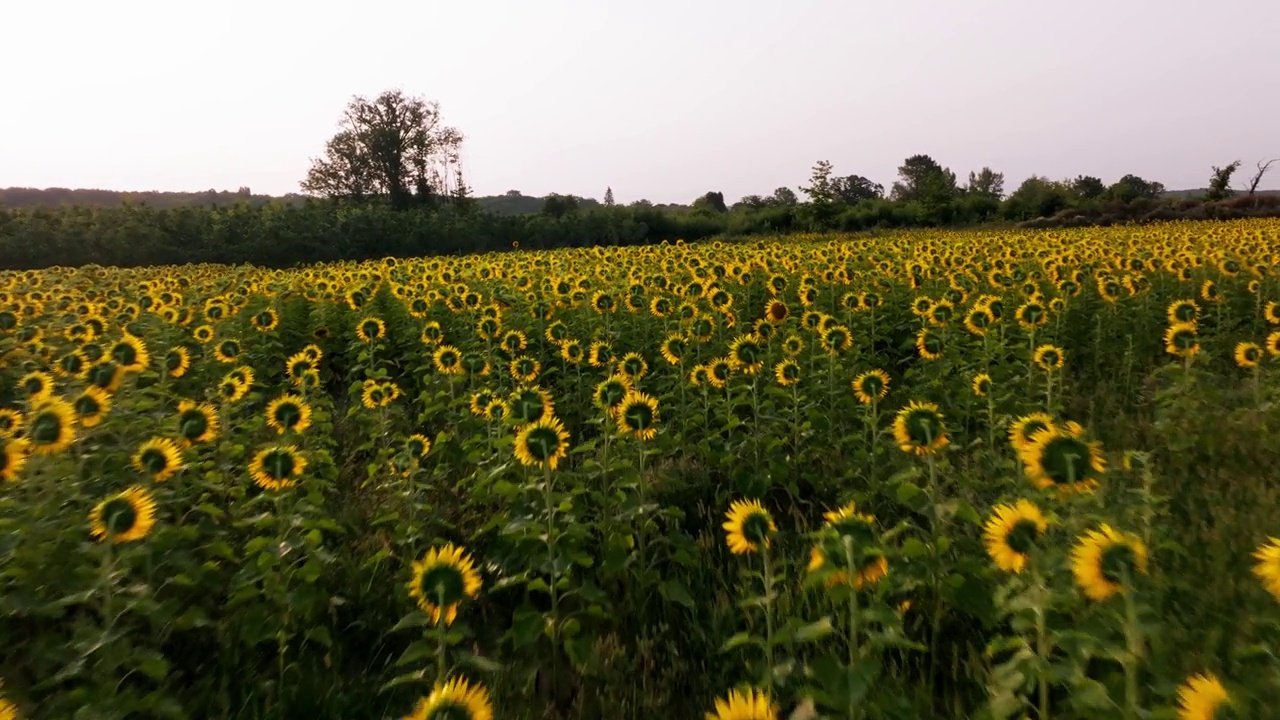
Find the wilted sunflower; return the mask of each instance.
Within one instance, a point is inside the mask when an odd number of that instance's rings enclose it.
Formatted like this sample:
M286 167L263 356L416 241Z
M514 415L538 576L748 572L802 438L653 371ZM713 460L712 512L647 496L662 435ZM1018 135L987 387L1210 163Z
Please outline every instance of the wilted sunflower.
M265 490L278 491L293 486L306 468L307 462L295 446L274 446L258 451L250 461L249 470L251 477L257 485Z
M517 458L523 465L554 470L561 459L567 456L570 436L559 419L547 413L535 422L526 423L518 430L515 440L514 451Z
M437 372L446 375L462 375L464 371L461 362L461 354L458 348L448 344L438 346L433 354L433 363Z
M219 362L230 364L236 362L239 357L241 351L241 347L239 341L232 339L227 339L219 342L214 346L214 355Z
M1072 551L1072 570L1077 584L1088 598L1097 601L1104 600L1124 590L1126 581L1131 582L1138 573L1146 574L1148 559L1147 550L1141 539L1134 535L1115 530L1104 523L1096 530L1089 531L1079 539Z
M1240 342L1235 346L1233 356L1237 365L1242 368L1254 368L1258 366L1264 355L1262 347L1256 343L1250 342Z
M626 435L630 435L642 441L652 440L657 434L657 426L659 418L658 401L650 395L641 392L631 391L623 399L614 410L614 416L620 431Z
M23 424L23 416L19 410L12 408L0 408L0 437L8 437L17 435L21 431Z
M897 412L893 426L894 437L903 451L925 456L934 454L946 447L949 443L941 412L935 403L911 401L908 406Z
M26 462L29 445L27 440L19 438L0 438L0 480L11 482L16 481Z
M733 502L726 514L726 520L722 526L726 533L726 542L731 553L739 555L757 553L769 547L772 535L778 531L770 515L758 500L739 500Z
M778 708L770 699L765 691L750 688L745 690L731 690L725 698L716 698L715 703L715 712L705 714L705 720L778 720Z
M25 425L28 429L27 435L32 451L37 454L53 454L63 451L71 445L75 438L75 410L68 402L56 397L48 397L34 406L28 415Z
M27 394L30 403L37 404L53 395L55 379L49 373L37 370L27 373L18 380L18 387Z
M220 424L217 411L211 404L200 404L187 400L182 400L178 407L178 434L183 443L188 446L209 442L218 436Z
M1015 451L1020 452L1022 448L1030 443L1033 436L1038 432L1043 429L1056 427L1053 417L1043 412L1036 412L1015 419L1009 428L1009 440Z
M1278 600L1280 600L1280 538L1271 537L1268 541L1260 546L1253 556L1258 562L1254 566L1252 571L1260 580L1264 588Z
M138 471L148 475L156 482L164 482L181 470L183 466L182 449L176 442L170 439L156 437L143 442L132 457L132 464Z
M132 486L124 491L108 498L97 504L91 511L89 516L91 536L96 540L117 543L131 542L143 539L149 534L155 523L155 503L149 492L141 486Z
M271 401L266 408L266 423L280 434L290 431L301 433L310 426L312 411L311 407L299 395L285 394Z
M493 712L487 691L481 684L470 685L465 678L452 678L443 684L435 687L430 695L419 700L414 709L404 720L492 720Z
M1217 677L1212 674L1197 674L1188 678L1187 682L1180 686L1177 691L1179 703L1178 720L1214 720L1222 715L1218 710L1231 704L1231 699L1228 693Z
M857 589L877 582L888 574L888 560L881 552L873 548L875 541L875 516L858 512L855 503L850 502L843 507L824 513L825 522L820 537L811 549L807 571L811 573L827 569L834 570L825 582L829 586L850 585L850 567L845 546L845 537L850 539L854 553L853 563L857 566L852 585Z
M777 383L782 387L790 387L795 385L798 381L800 377L800 367L798 363L791 359L784 359L776 364L774 368L774 375Z
M70 402L75 411L80 425L87 428L95 427L101 423L112 406L112 396L104 390L95 386L87 386L83 392Z
M881 370L875 369L859 374L852 382L852 387L859 402L865 405L870 405L885 397L888 391L890 380L888 374Z
M186 348L181 346L175 346L169 350L164 359L164 368L167 374L173 378L179 378L185 375L191 364L190 355Z
M1030 552L1041 535L1047 530L1048 522L1037 506L1022 498L1012 505L1002 504L993 508L993 513L984 526L984 542L987 552L998 568L1007 572L1020 573L1025 568Z
M992 383L991 376L987 373L980 373L975 375L971 383L971 388L974 394L979 397L985 397L990 391Z
M1197 336L1197 325L1190 323L1176 323L1167 328L1164 334L1165 348L1166 352L1177 357L1189 358L1199 353L1200 347Z
M435 624L450 624L455 620L460 603L466 598L477 598L481 587L481 579L470 557L463 548L447 544L441 547L433 547L419 560L412 563L412 573L408 588L411 596Z
M1063 426L1056 425L1038 430L1018 450L1028 478L1035 486L1043 490L1054 489L1069 491L1087 492L1095 488L1106 469L1106 461L1102 453L1100 444L1083 439L1084 429L1076 423L1070 422Z

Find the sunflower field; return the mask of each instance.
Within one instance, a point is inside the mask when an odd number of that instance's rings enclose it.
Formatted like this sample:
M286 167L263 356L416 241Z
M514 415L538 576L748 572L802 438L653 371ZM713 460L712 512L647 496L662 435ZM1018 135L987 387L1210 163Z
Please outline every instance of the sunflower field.
M508 718L992 718L1266 718L1280 705L1280 326L1280 220L1042 231L919 232L398 259L271 270L242 266L55 269L0 273L0 718L399 718L441 720Z

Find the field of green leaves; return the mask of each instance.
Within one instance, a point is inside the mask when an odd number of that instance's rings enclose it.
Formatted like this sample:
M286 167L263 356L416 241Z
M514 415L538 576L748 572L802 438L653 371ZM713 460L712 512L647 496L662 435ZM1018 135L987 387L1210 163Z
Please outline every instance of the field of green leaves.
M279 272L251 267L57 268L0 275L0 718L408 718L415 720L518 718L905 718L1264 718L1280 706L1280 372L1280 221L1254 221L1041 231L904 233L881 236L788 236L750 242L526 252L320 265Z

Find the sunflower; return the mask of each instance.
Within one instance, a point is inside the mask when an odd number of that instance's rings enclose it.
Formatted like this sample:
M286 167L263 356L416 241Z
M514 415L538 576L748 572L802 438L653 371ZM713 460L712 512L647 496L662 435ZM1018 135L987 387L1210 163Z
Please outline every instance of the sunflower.
M15 704L4 698L0 698L0 720L20 720L20 716L18 708Z
M688 344L685 334L678 332L669 334L665 337L660 346L660 353L664 360L673 366L680 364L688 348Z
M893 425L894 437L903 451L925 456L934 454L950 444L943 421L943 416L936 404L911 401L908 406L898 412Z
M614 374L602 381L596 386L593 397L594 404L598 407L613 413L632 390L632 386L628 378Z
M719 698L715 699L715 712L705 714L705 720L777 720L779 711L777 707L770 699L766 692L750 688L745 690L733 690L723 699Z
M1179 704L1178 720L1213 720L1220 716L1219 709L1231 704L1230 696L1217 677L1211 674L1197 674L1188 678L1186 683L1180 686L1177 691Z
M1221 298L1221 294L1216 284L1213 280L1206 280L1201 284L1200 297L1207 302L1218 302Z
M471 685L464 678L453 678L442 684L435 687L430 695L419 700L413 711L403 720L492 720L493 712L487 692L481 684Z
M480 417L484 417L489 406L494 401L495 396L491 390L486 389L482 389L471 393L469 400L469 409L473 415Z
M429 616L433 624L450 624L455 620L460 603L466 598L476 599L481 587L481 579L470 557L463 548L447 544L441 547L433 547L419 560L412 563L412 572L408 587L410 595L417 603L420 609Z
M1083 440L1084 429L1075 423L1068 423L1064 426L1052 426L1038 430L1018 450L1027 476L1034 485L1043 490L1054 488L1066 491L1088 491L1097 487L1099 479L1106 470L1106 462L1099 443Z
M800 377L800 365L791 359L784 359L776 364L774 368L774 375L777 383L782 387L790 387L795 385L798 381Z
M183 465L182 451L178 443L170 439L156 437L142 443L132 457L132 464L138 471L148 475L156 482L164 482L182 469Z
M306 468L307 462L295 446L274 446L258 451L250 461L249 470L251 477L257 485L265 490L277 491L293 486Z
M726 387L729 379L733 374L734 366L731 360L726 357L720 357L711 360L706 363L706 370L707 382L712 386L718 389L722 389Z
M592 367L601 368L613 363L614 355L610 343L603 341L595 341L590 346L588 356L589 363Z
M493 421L501 421L510 415L510 407L507 401L501 398L495 398L487 407L483 416L488 420Z
M75 437L75 410L68 402L56 397L48 397L33 407L24 425L29 429L27 435L32 451L37 454L53 454L63 451L71 445Z
M127 333L122 339L111 347L108 354L124 372L140 372L149 364L150 358L145 342L141 339Z
M541 370L541 363L537 360L528 356L518 356L510 361L508 368L511 375L520 384L531 383L536 380Z
M408 455L416 461L426 456L429 452L431 448L431 442L426 436L419 433L415 433L410 435L405 439L404 450Z
M231 403L237 402L243 398L249 391L250 387L244 380L243 375L237 375L233 373L226 376L221 380L217 388L218 393L226 402Z
M1057 427L1054 420L1048 413L1036 412L1015 419L1009 429L1009 438L1015 452L1020 452L1022 448L1030 443L1033 436L1040 430Z
M777 299L772 299L767 305L765 310L764 317L774 324L780 324L787 319L790 313L789 309L785 303Z
M1167 307L1166 314L1169 324L1184 323L1188 323L1195 324L1199 315L1199 307L1194 300L1189 299L1175 300Z
M387 406L399 396L399 389L394 383L387 381L382 382L372 379L367 379L362 383L361 402L366 409L374 409Z
M561 344L560 349L560 354L563 360L569 363L576 365L582 362L585 357L585 351L582 345L578 340L570 339Z
M890 382L890 378L886 372L878 369L874 369L858 375L852 382L852 387L857 398L862 404L870 405L884 398L887 394Z
M1276 331L1269 334L1265 340L1264 345L1268 354L1273 357L1280 357L1280 331Z
M512 416L518 423L532 423L554 414L554 400L548 391L537 387L520 387L509 397L509 404Z
M300 433L306 430L310 425L312 413L311 407L298 395L287 394L279 397L270 402L266 409L266 423L280 434L290 431Z
M0 480L11 482L17 480L18 475L22 470L26 462L29 444L27 440L19 438L0 438Z
M1033 357L1033 362L1039 367L1047 372L1051 372L1061 369L1064 365L1065 356L1063 350L1056 346L1049 344L1045 344L1037 347L1034 352Z
M1200 348L1197 336L1197 325L1190 323L1177 323L1168 327L1164 334L1165 349L1167 353L1178 357L1189 358L1197 354Z
M1138 536L1118 531L1103 523L1097 530L1089 531L1079 539L1072 551L1072 569L1076 582L1088 598L1097 601L1104 600L1125 590L1125 582L1131 582L1136 573L1146 574L1148 559L1147 549Z
M985 336L991 326L996 322L996 318L990 309L985 306L979 306L973 308L965 315L964 326L969 333L980 337Z
M363 342L367 343L371 343L384 337L386 333L386 328L385 324L381 319L374 316L368 316L361 320L356 329L358 338Z
M241 351L241 347L239 341L232 339L227 339L216 344L214 348L214 355L219 362L230 364L235 362L239 357Z
M89 517L91 534L95 540L116 543L132 542L143 539L149 534L155 523L155 503L149 492L141 486L132 486L124 491L108 498L97 504L91 511Z
M527 346L528 342L526 334L519 330L513 329L507 331L500 342L500 347L508 353L513 355L523 351Z
M826 584L831 587L850 584L850 569L856 566L856 573L853 577L853 585L856 590L877 582L888 574L888 559L880 552L871 548L875 541L875 516L858 512L856 504L851 502L840 508L824 513L823 537L812 547L807 571L811 573L826 570L834 571L826 578ZM854 551L853 566L849 565L845 543L847 537Z
M926 360L935 360L941 357L944 348L944 344L942 338L939 334L928 328L922 328L918 333L916 339L916 347L921 357Z
M104 390L95 386L88 386L82 393L70 402L75 411L80 425L87 428L95 427L101 423L112 406L112 396Z
M487 341L496 339L502 328L500 319L496 317L481 317L477 321L474 329L478 337Z
M461 364L461 352L454 346L445 344L437 347L433 354L433 363L437 372L446 375L462 375L464 371Z
M9 437L17 435L21 431L23 424L23 417L20 411L12 408L0 408L0 437Z
M1267 542L1260 546L1253 556L1258 562L1251 570L1259 579L1266 590L1280 601L1280 538L1271 537Z
M186 348L181 346L175 346L169 350L164 359L164 368L168 375L173 378L179 378L185 375L191 364L190 355Z
M36 404L52 396L54 389L54 379L49 373L41 371L32 371L21 377L18 381L18 385L28 396L31 403Z
M1280 302L1272 301L1268 301L1264 309L1264 316L1268 323L1275 325L1280 325Z
M632 390L623 399L614 410L614 416L620 430L625 435L630 435L642 441L652 440L657 434L657 426L659 418L658 401L650 395Z
M440 324L436 321L430 321L424 325L420 335L420 340L425 346L432 347L439 343L443 337L443 333Z
M193 445L208 442L217 437L220 425L217 412L213 406L206 404L200 404L187 400L182 400L178 406L178 434L183 444L189 447Z
M804 347L804 340L799 334L791 333L786 336L783 340L782 345L783 352L789 357L796 357L801 353Z
M1264 355L1262 347L1256 343L1250 342L1240 342L1235 346L1233 356L1237 365L1242 368L1254 368L1258 366Z
M987 396L991 389L992 385L992 379L988 373L980 373L975 375L971 383L971 388L975 396L982 397Z
M722 526L726 533L726 540L728 547L733 554L746 554L757 553L769 547L771 536L778 531L771 517L758 500L739 500L733 502L726 514L726 520Z
M114 393L119 389L124 373L120 366L110 360L105 359L90 366L86 374L86 378L89 383L110 393Z
M648 365L644 358L639 353L631 352L624 355L616 364L616 374L622 375L630 379L633 383L641 379L648 372Z
M1007 572L1019 573L1025 568L1031 550L1040 536L1047 530L1048 522L1037 506L1026 500L1019 500L1013 505L1004 504L994 507L992 516L984 526L984 543L988 553L998 568Z
M555 470L560 460L567 455L570 436L560 421L548 412L535 422L530 422L521 427L516 436L514 449L517 459L525 466L538 467Z
M208 325L200 325L193 330L192 333L193 338L198 342L202 344L207 344L213 340L215 332L212 326Z

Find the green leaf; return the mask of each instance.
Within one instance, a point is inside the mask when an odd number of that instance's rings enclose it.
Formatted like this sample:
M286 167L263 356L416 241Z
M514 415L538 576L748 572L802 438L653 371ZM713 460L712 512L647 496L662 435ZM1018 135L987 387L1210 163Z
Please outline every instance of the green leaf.
M760 644L761 642L758 638L754 638L749 632L739 632L733 636L720 647L720 652L726 652L747 644Z
M307 631L304 638L309 641L313 641L327 648L332 647L332 638L327 628L323 626L314 626Z
M824 617L818 621L803 626L796 630L794 637L798 642L810 642L822 639L833 632L834 628L829 617Z
M662 582L660 588L660 592L666 600L677 603L691 609L695 607L695 603L685 585L678 580L674 579L669 579Z
M927 545L922 541L916 538L909 538L902 544L901 553L904 558L913 559L926 556L929 552Z
M530 645L536 642L544 627L544 620L542 614L535 608L528 604L518 607L513 613L510 634L518 648Z
M430 624L430 619L422 611L413 611L402 617L388 632L393 633L408 629L422 628Z
M402 666L411 664L434 655L437 649L436 643L423 640L419 640L410 644L396 661L395 666Z

